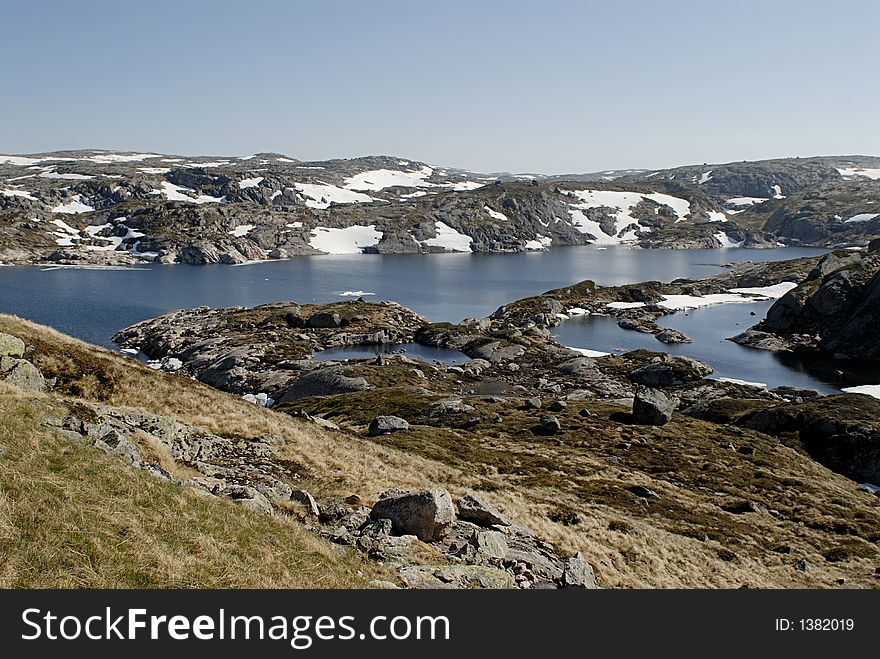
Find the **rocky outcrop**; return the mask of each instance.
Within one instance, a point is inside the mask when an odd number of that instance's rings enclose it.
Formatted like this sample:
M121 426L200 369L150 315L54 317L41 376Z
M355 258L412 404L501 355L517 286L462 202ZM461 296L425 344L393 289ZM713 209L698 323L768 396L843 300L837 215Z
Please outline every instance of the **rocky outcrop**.
M799 402L770 406L745 416L739 421L740 425L774 436L795 435L813 458L831 469L859 482L880 483L880 400L861 394L842 394L834 396L813 398Z
M387 519L391 521L393 532L402 535L414 535L422 541L431 541L441 539L450 525L456 520L451 497L447 491L442 488L409 493L388 492L374 505L370 513L370 518L376 520Z
M47 383L41 372L29 361L23 358L26 347L23 341L17 337L0 332L0 381L24 390L35 391L41 391L47 388Z
M849 358L880 360L880 345L876 340L876 329L880 324L880 252L834 252L822 258L801 284L777 301L769 310L765 319L750 330L733 338L738 343L756 348L793 350L797 349L818 350L842 359Z
M301 164L290 158L170 158L167 167L145 167L153 158L82 151L53 158L52 154L0 160L0 178L11 182L0 194L0 261L13 264L40 263L120 265L138 263L229 264L353 250L365 253L426 253L452 251L519 252L595 242L630 242L648 248L772 247L777 242L830 246L864 245L880 233L880 220L869 211L879 183L850 172L879 166L874 158L791 159L693 167L623 176L603 173L518 180L511 175L480 175L382 156ZM356 227L372 239L343 247L323 238ZM28 166L44 166L47 173L22 182L21 173ZM369 182L380 170L389 181L386 188ZM607 205L598 204L590 195L596 190L607 194ZM65 223L46 230L61 212Z
M665 424L670 420L677 405L675 399L667 395L661 390L644 387L638 390L634 399L632 412L634 422L642 424L660 426Z

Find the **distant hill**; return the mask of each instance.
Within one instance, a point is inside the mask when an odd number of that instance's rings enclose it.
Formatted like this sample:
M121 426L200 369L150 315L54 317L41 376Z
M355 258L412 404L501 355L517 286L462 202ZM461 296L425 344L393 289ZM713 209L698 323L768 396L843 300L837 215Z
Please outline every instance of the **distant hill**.
M275 152L243 157L196 157L88 150L0 157L0 263L17 264L45 262L111 264L147 261L192 263L232 263L325 253L511 252L547 249L559 245L632 243L644 247L677 248L765 247L780 244L859 248L880 235L879 211L873 212L880 188L880 158L861 156L820 157L692 166L657 171L621 170L559 176L475 173L387 155L307 163Z

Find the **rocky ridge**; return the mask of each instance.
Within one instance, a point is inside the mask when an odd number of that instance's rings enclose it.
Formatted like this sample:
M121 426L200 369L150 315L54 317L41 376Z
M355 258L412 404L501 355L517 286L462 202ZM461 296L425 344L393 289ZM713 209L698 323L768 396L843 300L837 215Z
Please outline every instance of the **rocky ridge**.
M834 252L822 258L799 285L778 300L768 311L766 318L752 328L731 339L738 343L752 347L774 350L820 352L841 360L855 359L880 361L880 348L876 340L876 331L880 324L880 254L875 243L869 252Z
M383 156L307 163L276 154L259 154L246 158L214 158L92 151L79 151L21 156L0 156L0 263L15 264L37 263L119 265L147 262L202 264L243 262L328 253L520 252L569 245L628 243L645 247L709 248L774 246L778 242L803 245L860 246L880 234L871 206L876 199L875 161L864 158L795 159L715 166L705 182L688 168L646 173L619 172L569 177L486 175Z

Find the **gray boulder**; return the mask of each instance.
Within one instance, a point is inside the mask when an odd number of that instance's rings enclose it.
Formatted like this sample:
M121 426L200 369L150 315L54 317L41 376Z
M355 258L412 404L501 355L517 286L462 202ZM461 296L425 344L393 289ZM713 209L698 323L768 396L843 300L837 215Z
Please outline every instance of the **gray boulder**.
M23 341L17 337L4 333L0 333L0 356L17 357L22 357L25 349L25 345Z
M46 382L41 372L32 363L26 360L5 356L0 358L0 378L9 384L24 390L33 391L41 391L46 389Z
M284 403L307 397L329 395L362 391L369 389L370 386L364 377L351 377L344 374L344 368L328 367L309 372L287 389L280 401Z
M561 431L561 425L557 417L553 415L542 415L535 430L539 435L553 435Z
M670 387L677 386L700 379L713 372L712 366L684 356L664 356L636 369L630 374L630 378L634 383L649 387Z
M327 312L320 312L312 315L308 320L307 325L313 328L335 328L340 327L342 321L339 314Z
M682 332L672 329L666 329L656 334L655 333L655 338L659 341L666 344L670 344L693 343L692 339Z
M676 401L660 390L649 388L640 388L637 392L633 404L633 417L636 423L651 425L664 425L670 420L676 407Z
M316 500L308 491L300 489L293 489L290 495L290 500L304 506L308 514L314 517L318 517L320 513L320 510Z
M587 563L579 552L575 556L568 558L565 562L562 581L563 587L570 588L575 588L598 589L599 587L592 567Z
M473 496L468 495L459 499L458 504L458 510L459 518L486 527L495 525L502 526L511 526L511 521L493 506Z
M505 535L496 531L478 531L472 537L470 542L480 557L487 559L504 559L508 550L508 543Z
M376 436L401 431L405 431L409 429L409 423L403 418L391 415L382 415L374 418L368 426L368 436Z
M391 519L393 531L399 535L414 535L422 541L429 542L440 539L455 520L455 516L451 496L447 490L436 488L417 492L397 493L381 498L373 507L370 513L370 519Z

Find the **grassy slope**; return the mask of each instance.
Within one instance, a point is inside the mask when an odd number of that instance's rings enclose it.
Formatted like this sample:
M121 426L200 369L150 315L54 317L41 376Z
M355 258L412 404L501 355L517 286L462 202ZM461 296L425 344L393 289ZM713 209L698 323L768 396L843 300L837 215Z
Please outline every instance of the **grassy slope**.
M390 487L446 486L456 495L475 491L565 550L583 550L606 587L832 587L842 578L849 586L876 587L877 539L870 531L880 529L880 499L855 491L855 484L756 432L732 438L737 445L752 445L758 450L752 458L719 449L718 442L732 437L723 427L680 416L663 429L646 430L617 421L622 407L589 404L595 416L582 420L574 406L559 416L566 430L564 445L527 433L528 419L511 404L477 403L483 416L501 412L504 424L482 424L471 430L438 429L415 425L410 433L375 439L364 438L363 427L372 413L393 412L406 402L414 418L426 404L402 394L383 402L381 395L302 401L302 407L332 415L352 430L331 432L275 411L262 409L201 384L139 366L123 356L76 341L51 330L0 315L0 330L23 337L31 348L31 357L49 377L58 377L56 396L74 396L166 415L218 434L244 436L281 435L286 439L282 457L304 466L311 479L305 485L323 499L355 493L367 499ZM168 491L175 508L190 511L189 524L205 524L208 544L250 540L267 553L248 564L252 549L241 559L255 583L276 582L279 565L266 562L275 528L298 529L292 523L261 518L224 504L206 504L168 485L148 481L111 501L91 487L106 478L82 475L81 488L92 493L108 536L124 542L105 511L117 510L121 520L151 517L154 497L137 498L140 492ZM783 521L766 514L734 515L720 509L727 496L750 498L786 513ZM624 490L635 483L657 488L663 498L647 507L635 506ZM178 562L177 574L163 583L214 584L205 572ZM144 524L137 546L156 547L167 527ZM242 522L206 530L232 514L268 532L234 533ZM133 472L90 449L80 449L107 470L132 476ZM192 552L181 536L169 536L165 549L181 560ZM36 481L58 478L45 461L32 464L27 477ZM351 577L353 565L331 561L329 571L342 583ZM829 561L822 555L842 545L853 547L844 560ZM577 511L584 523L564 526L558 511ZM54 502L43 509L56 529L64 525ZM210 574L219 579L241 579L234 565ZM91 559L64 552L87 575ZM792 569L795 558L806 557L811 569L805 573ZM15 552L45 551L22 539ZM793 557L772 551L779 543L794 547ZM29 559L19 552L13 558L20 571ZM27 495L13 497L16 506L30 506ZM616 448L622 440L634 446L625 453ZM2 490L10 490L9 476L2 472ZM61 442L55 450L81 451ZM325 556L320 544L312 542L317 556ZM175 502L192 499L186 509ZM208 522L216 510L220 520Z

